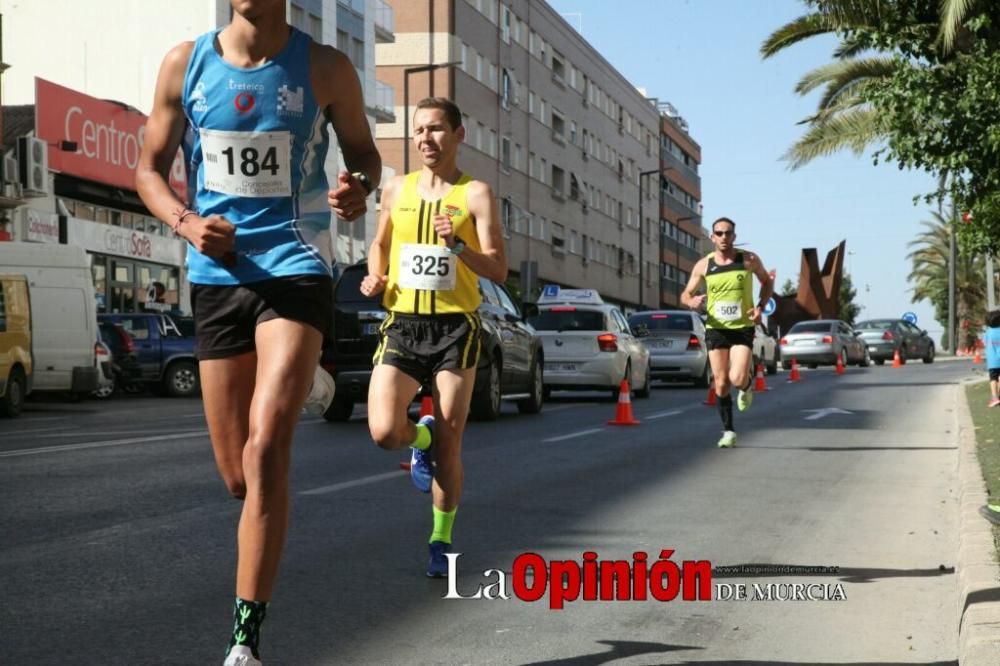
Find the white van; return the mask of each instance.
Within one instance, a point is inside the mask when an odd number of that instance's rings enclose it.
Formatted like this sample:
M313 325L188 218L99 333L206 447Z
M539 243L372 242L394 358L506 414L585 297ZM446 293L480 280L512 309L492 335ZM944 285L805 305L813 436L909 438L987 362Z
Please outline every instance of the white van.
M0 273L22 274L27 278L31 312L31 327L33 335L33 391L56 391L87 395L97 388L98 372L96 364L95 344L98 339L95 295L89 257L83 249L76 246L23 242L0 242Z

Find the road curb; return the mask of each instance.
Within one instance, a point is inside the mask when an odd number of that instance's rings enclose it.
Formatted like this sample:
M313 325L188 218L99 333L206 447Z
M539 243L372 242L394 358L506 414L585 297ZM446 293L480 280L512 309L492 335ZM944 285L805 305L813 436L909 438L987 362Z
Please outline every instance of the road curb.
M997 562L991 525L978 514L978 508L986 503L987 495L982 473L976 453L975 430L963 382L959 385L956 403L956 413L959 429L959 543L957 564L959 636L958 658L961 666L996 666L1000 661L1000 566Z

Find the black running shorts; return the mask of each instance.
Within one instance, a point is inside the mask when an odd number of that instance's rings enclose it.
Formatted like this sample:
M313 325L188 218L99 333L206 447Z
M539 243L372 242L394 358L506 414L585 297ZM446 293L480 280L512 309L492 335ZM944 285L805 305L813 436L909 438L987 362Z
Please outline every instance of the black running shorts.
M219 359L234 356L255 350L255 330L258 323L279 318L297 321L310 325L326 336L332 320L333 298L332 278L322 275L302 275L277 278L240 285L214 285L192 284L191 299L196 331L196 357L200 360Z
M476 368L481 348L481 323L477 313L460 313L432 315L415 315L390 312L380 328L380 339L373 360L375 365L384 364L396 367L422 384L428 384L433 375L443 370Z
M1000 368L989 368L988 372L990 381L1000 381Z
M755 331L754 327L747 327L736 329L722 329L706 328L706 344L709 351L727 349L729 349L734 346L745 346L752 349Z

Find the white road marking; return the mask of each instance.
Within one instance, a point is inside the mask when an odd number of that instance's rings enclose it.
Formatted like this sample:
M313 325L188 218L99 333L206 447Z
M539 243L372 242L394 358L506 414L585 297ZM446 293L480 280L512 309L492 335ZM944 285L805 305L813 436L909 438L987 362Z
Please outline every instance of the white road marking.
M332 493L347 489L375 483L399 477L407 474L406 470L396 470L393 471L352 480L299 492L300 495L316 495Z
M683 413L684 410L681 410L671 410L642 416L642 418L651 420L656 419L677 415Z
M547 443L552 442L556 442L574 438L583 436L603 431L605 428L591 428L591 429L580 431L542 440L542 441Z
M850 415L854 413L852 412L838 408L824 408L820 409L801 410L804 412L814 412L811 415L804 417L804 420L817 420L833 414Z
M197 430L183 433L113 440L92 441L65 445L27 449L20 449L8 451L0 451L0 458L17 457L57 452L96 448L100 448L123 445L159 441L165 441L183 439L189 439L208 435L208 430Z

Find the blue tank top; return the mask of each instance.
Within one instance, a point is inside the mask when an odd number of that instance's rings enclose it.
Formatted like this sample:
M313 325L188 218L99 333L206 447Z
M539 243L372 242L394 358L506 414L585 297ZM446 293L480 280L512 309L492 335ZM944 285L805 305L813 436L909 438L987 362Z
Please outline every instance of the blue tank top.
M223 285L243 284L277 277L308 274L331 275L332 256L330 210L327 203L328 184L324 168L329 142L327 121L314 96L310 78L310 37L291 27L289 41L276 57L258 68L243 69L227 63L215 49L217 31L200 36L196 42L185 74L182 103L189 125L183 145L188 170L188 196L192 209L202 216L220 214L236 226L236 257L223 260L207 257L189 245L187 255L188 278L193 283Z

